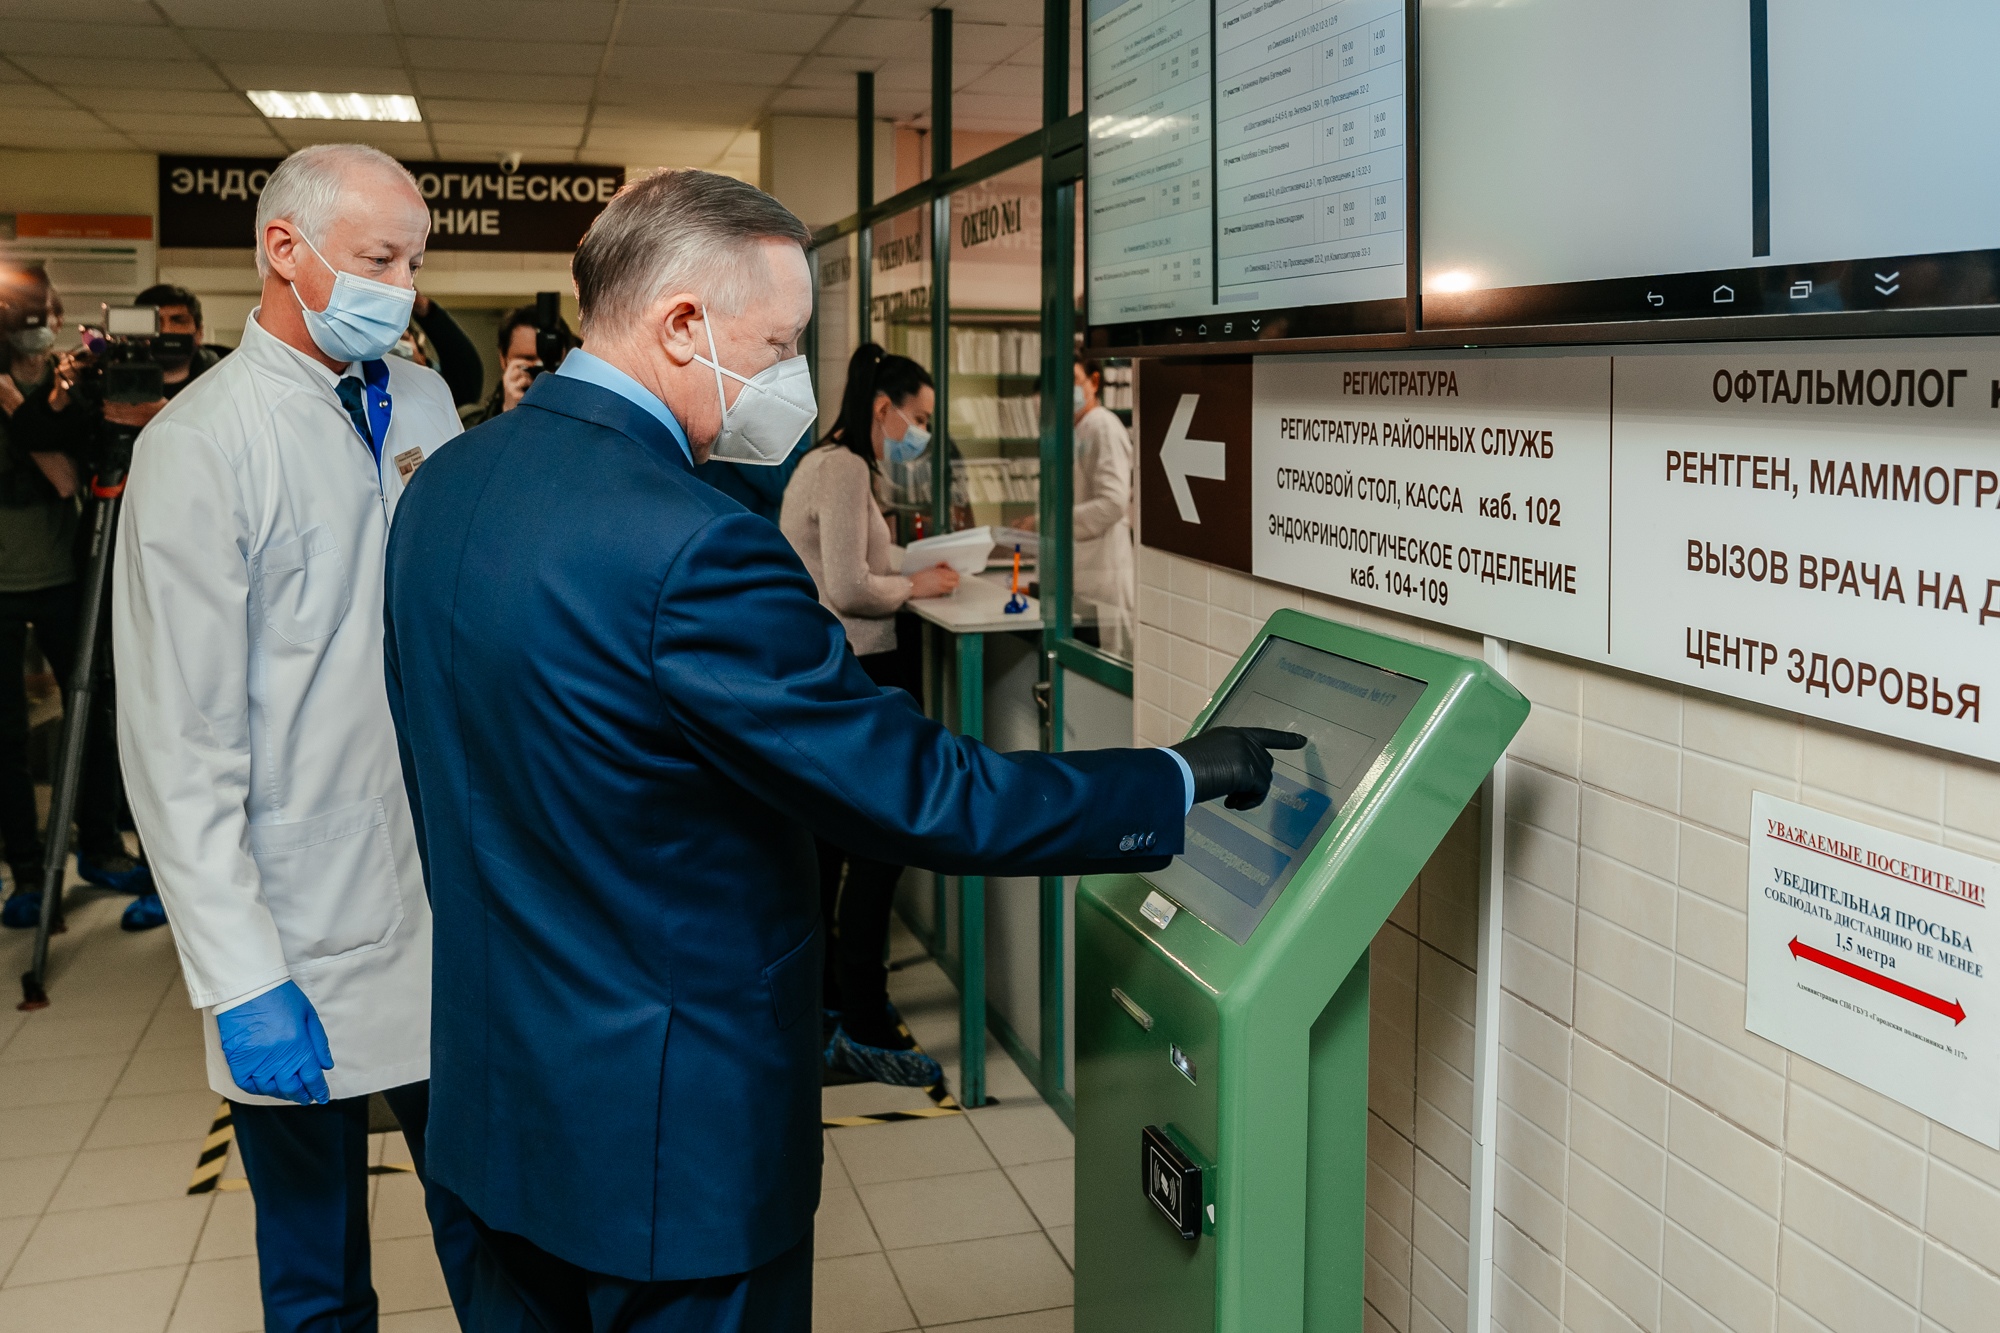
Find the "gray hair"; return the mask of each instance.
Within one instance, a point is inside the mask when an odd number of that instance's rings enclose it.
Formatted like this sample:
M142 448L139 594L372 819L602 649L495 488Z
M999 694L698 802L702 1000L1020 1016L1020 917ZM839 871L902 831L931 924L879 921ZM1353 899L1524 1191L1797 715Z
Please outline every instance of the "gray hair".
M635 319L664 293L680 290L695 291L724 313L736 313L754 295L761 276L752 266L752 243L771 239L791 241L804 248L810 245L810 232L790 210L762 190L727 176L698 170L658 170L623 188L592 224L573 259L572 272L579 300L581 329L587 338L595 322Z
M404 176L416 191L415 177L393 157L371 146L354 143L332 143L309 146L291 154L271 173L259 197L256 218L256 265L260 278L269 274L269 259L263 243L264 229L271 220L289 220L317 246L338 215L345 183L353 168L368 166L386 168Z

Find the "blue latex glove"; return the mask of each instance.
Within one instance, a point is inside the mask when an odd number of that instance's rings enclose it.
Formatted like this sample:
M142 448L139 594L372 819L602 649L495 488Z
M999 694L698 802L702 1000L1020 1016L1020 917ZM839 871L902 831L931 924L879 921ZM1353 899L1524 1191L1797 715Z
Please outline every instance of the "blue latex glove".
M330 1093L321 1071L334 1066L325 1032L309 1000L293 981L287 981L274 989L216 1016L220 1045L235 1082L246 1092L285 1099L302 1105L328 1102Z

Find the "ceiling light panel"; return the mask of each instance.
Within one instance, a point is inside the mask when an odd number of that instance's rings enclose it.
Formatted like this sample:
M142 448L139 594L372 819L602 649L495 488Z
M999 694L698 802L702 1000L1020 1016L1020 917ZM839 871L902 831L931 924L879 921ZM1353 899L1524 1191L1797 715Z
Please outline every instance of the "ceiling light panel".
M384 122L420 122L422 118L415 98L401 94L298 92L270 90L254 90L245 95L268 118Z

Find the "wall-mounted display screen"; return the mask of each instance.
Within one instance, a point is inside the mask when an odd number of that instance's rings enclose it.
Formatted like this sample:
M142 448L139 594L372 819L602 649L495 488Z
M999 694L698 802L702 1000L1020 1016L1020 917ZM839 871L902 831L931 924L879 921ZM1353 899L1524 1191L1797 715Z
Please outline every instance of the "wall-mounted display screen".
M1404 0L1213 0L1090 0L1085 41L1088 162L1085 189L1088 318L1110 341L1160 342L1401 330L1407 277Z
M1218 801L1194 807L1186 820L1186 850L1164 870L1146 877L1206 923L1237 942L1245 943L1357 788L1369 779L1393 735L1421 698L1425 682L1276 637L1268 638L1211 716L1207 725L1268 727L1305 734L1310 742L1302 751L1275 751L1273 785L1265 803L1248 811L1229 810Z
M1987 0L1910 0L1889 7L1853 0L1546 0L1526 5L1433 5L1422 10L1422 321L1425 328L1991 305L2000 292L2000 82L1991 77L1991 54L2000 48L2000 7Z

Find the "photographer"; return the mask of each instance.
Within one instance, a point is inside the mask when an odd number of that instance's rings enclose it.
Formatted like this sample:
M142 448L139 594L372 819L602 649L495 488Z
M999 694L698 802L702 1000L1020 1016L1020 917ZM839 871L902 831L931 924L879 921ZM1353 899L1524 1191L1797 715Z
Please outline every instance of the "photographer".
M538 305L525 305L508 310L503 316L497 333L502 370L501 378L481 411L467 422L468 426L494 419L517 406L538 372L551 368L544 357L542 330ZM548 335L562 351L575 346L576 340L566 321L556 315Z
M62 320L62 302L37 267L0 274L0 330L6 337L10 371L0 381L0 596L0 663L20 671L30 629L63 690L70 684L78 629L78 558L80 470L66 442L87 431L95 418L70 404L51 347ZM23 684L0 681L0 839L13 881L12 892L0 909L0 924L31 929L39 920L44 853L28 756L28 705ZM165 922L147 868L127 855L115 818L120 805L114 735L107 720L95 729L77 813L80 873L90 882L141 896L126 912L127 929L147 929ZM81 374L81 361L63 358L73 374ZM63 396L61 414L50 401Z

